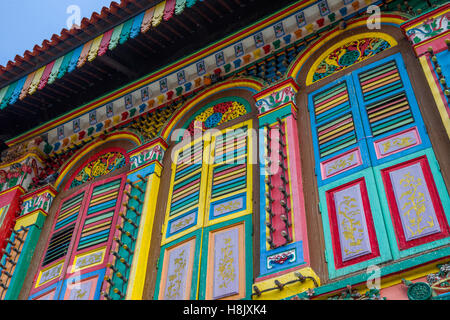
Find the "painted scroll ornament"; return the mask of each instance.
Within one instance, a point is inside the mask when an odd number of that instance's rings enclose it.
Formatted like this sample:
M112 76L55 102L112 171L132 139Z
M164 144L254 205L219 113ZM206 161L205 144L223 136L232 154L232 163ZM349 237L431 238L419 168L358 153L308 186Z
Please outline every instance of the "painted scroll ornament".
M293 89L290 87L286 87L280 91L272 93L271 95L266 98L260 100L255 103L257 104L255 104L259 111L259 113L262 113L274 108L275 108L281 105L292 101L293 103L295 93Z

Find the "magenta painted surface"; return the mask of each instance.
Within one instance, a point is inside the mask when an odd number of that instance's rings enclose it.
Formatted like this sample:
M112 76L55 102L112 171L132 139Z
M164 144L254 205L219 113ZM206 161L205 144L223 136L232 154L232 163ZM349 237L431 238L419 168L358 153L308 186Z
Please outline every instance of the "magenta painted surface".
M435 39L434 40L428 43L420 45L419 46L415 48L417 55L418 56L420 56L427 53L430 46L433 48L434 53L438 53L442 51L447 50L447 46L445 42L446 37L443 37Z

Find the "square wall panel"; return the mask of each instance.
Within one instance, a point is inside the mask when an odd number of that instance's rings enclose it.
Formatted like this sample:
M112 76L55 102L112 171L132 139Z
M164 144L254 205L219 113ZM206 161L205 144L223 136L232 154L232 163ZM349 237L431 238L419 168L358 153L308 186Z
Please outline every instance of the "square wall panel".
M162 248L162 266L160 275L159 288L156 293L158 300L187 300L191 299L191 287L195 281L193 282L194 269L198 270L193 261L197 260L195 253L198 248L196 248L197 240L196 236L185 240L184 239L170 246L171 247Z
M401 256L432 248L449 242L448 210L448 194L444 183L437 167L437 162L431 149L427 149L426 152L419 152L412 155L387 164L376 169L377 178L381 181L385 194L384 210L386 219L393 231L391 241L397 254Z
M326 256L330 278L335 278L353 272L364 269L371 265L380 263L391 259L389 244L385 228L376 185L372 170L369 168L338 180L319 188L320 206L325 238Z

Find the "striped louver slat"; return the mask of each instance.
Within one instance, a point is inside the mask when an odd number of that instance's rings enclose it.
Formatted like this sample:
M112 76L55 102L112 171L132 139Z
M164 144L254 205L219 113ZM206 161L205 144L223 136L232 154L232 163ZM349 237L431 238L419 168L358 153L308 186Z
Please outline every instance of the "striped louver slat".
M44 266L66 255L69 246L74 232L75 224L80 212L80 210L84 196L84 192L83 192L67 200L61 205L60 212L58 216L54 227L54 231L50 239L44 259L43 266Z
M203 146L203 141L194 144L190 147L180 152L177 161L174 180L173 190L170 208L170 216L177 214L189 208L198 204L200 195L201 172L202 168Z
M77 249L79 250L99 244L108 240L112 221L117 203L122 179L117 179L95 187L92 192L92 195L86 215L87 217L84 223Z
M313 101L314 114L317 126L316 129L319 153L320 157L324 157L356 143L357 139L353 117L349 98L349 94L346 81L330 88L314 96Z
M246 188L247 180L247 127L242 127L237 129L228 131L216 138L215 149L215 155L213 172L212 191L211 197L214 198Z

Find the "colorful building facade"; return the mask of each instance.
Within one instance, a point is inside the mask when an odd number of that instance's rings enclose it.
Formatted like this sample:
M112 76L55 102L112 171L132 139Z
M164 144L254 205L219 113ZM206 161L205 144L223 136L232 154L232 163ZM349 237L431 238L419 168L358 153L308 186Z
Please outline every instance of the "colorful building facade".
M36 102L49 117L31 126L17 125L13 135L5 135L0 172L0 239L2 243L0 298L4 300L168 300L239 300L357 299L419 300L450 299L450 126L449 122L450 38L450 5L443 0L427 3L396 1L354 0L285 1L261 15L246 1L145 1L122 1L83 21L80 30L64 32L0 70L4 85L0 87L1 110L13 122L12 113ZM233 30L199 43L197 49L163 57L147 75L123 80L126 84L118 86L106 67L128 74L139 74L127 70L127 59L158 53L154 43L166 44L191 22L223 28L213 18L238 13L249 16L244 25L235 20ZM88 101L53 116L47 104L58 94L78 100L83 91ZM108 92L91 98L97 92L94 84L78 89L89 76L103 84ZM36 61L29 57L42 57L39 67L27 67L23 60ZM68 47L52 57L44 55L63 43ZM109 27L111 16L121 17ZM193 38L203 35L192 29ZM71 36L82 42L72 45Z

